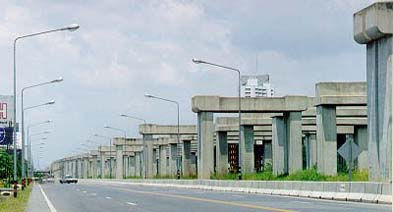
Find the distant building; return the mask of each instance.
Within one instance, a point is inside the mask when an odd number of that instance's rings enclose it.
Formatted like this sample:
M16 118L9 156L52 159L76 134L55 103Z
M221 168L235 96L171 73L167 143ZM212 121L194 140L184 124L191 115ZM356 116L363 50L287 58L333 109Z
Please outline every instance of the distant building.
M270 97L274 96L274 88L272 88L269 79L269 75L243 75L245 76L241 76L241 96L244 97Z

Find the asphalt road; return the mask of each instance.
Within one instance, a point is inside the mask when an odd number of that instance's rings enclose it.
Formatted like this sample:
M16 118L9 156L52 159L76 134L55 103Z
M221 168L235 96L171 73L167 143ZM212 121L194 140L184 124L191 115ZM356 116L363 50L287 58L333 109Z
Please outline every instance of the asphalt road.
M378 211L391 211L391 207L387 205L383 205L322 200L253 194L249 194L229 192L219 192L188 189L169 188L129 185L113 185L89 183L69 184L45 184L40 186L53 206L52 211L54 209L59 212L90 212L108 211L112 212L129 211L164 212L177 212L181 211L194 212L205 212L209 211L220 212L270 211L286 212L295 211L316 211L320 212L329 211L363 212ZM28 212L40 211L41 212L50 211L48 207L44 205L45 198L39 196L43 196L38 185L36 185L31 196L35 201L29 202Z

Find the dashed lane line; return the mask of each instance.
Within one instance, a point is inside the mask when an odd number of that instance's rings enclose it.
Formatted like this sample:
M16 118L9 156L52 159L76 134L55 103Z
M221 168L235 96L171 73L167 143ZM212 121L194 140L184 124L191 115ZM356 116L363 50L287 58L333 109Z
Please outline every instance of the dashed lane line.
M129 205L137 206L136 205L138 204L130 202L125 202Z

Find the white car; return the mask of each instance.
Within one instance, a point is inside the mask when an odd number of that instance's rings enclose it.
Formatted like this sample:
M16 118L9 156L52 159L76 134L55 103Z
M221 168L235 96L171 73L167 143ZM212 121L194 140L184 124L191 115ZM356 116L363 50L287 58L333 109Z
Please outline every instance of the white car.
M77 179L72 177L73 176L67 175L61 179L60 178L60 182L61 184L65 183L69 184L71 183L75 183L75 185L78 181Z

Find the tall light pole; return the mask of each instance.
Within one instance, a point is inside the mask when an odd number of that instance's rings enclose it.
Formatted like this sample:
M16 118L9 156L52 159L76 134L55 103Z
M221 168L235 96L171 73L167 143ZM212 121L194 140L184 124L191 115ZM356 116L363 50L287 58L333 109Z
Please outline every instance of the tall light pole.
M146 124L146 120L138 117L128 115L124 114L120 114L120 117L122 117L136 120L143 121L145 125ZM142 142L143 142L142 149L142 158L143 156L144 160L146 160L145 156L145 152L146 146L145 138L143 135ZM144 175L146 179L146 175L147 171L145 167L144 170Z
M181 173L180 172L180 162L179 149L178 149L180 145L180 115L179 104L178 102L173 100L160 97L149 94L145 94L145 97L150 98L158 99L164 101L176 104L177 108L177 147L176 156L177 154L176 162L177 174ZM180 176L179 174L178 176Z
M25 157L25 150L24 145L25 147L24 136L24 111L43 106L50 105L54 104L55 102L56 101L52 100L51 101L41 104L28 107L24 108L22 108L22 136L21 159L21 163L22 179L25 179L25 165L24 161ZM23 106L23 103L22 104Z
M25 87L21 90L21 123L22 137L21 142L22 140L22 147L21 151L22 159L22 167L21 165L22 173L22 179L25 179L25 165L23 161L23 160L25 156L25 139L24 120L24 92L29 89L33 88L50 84L54 83L58 83L63 81L63 79L61 76L60 78L46 82L41 83Z
M105 129L109 129L122 132L124 136L124 139L126 139L126 130L125 130L118 128L113 127L106 125L108 126L104 126Z
M33 175L32 174L33 164L31 154L31 141L30 130L32 127L39 126L44 124L48 124L53 122L51 120L47 120L47 121L35 123L32 124L27 126L27 130L28 144L28 162L29 160L28 174L30 179Z
M30 37L37 36L50 33L61 31L69 31L71 32L77 30L80 26L76 24L72 24L70 25L65 27L49 30L24 35L16 37L14 40L13 45L13 97L14 110L13 115L13 124L12 122L13 128L13 138L14 146L13 144L14 149L13 154L14 152L14 181L18 180L17 179L17 166L16 159L17 161L16 150L16 114L17 116L16 107L17 80L16 61L16 45L18 40Z
M111 137L103 136L98 134L94 134L93 136L102 138L109 139L109 148L110 146L109 155L109 160L110 176L110 180L112 177L112 139ZM104 163L104 161L100 162L103 163Z
M196 59L192 59L192 62L196 64L204 64L221 68L226 70L233 71L238 73L238 115L239 135L239 162L238 160L239 166L239 171L238 169L239 175L238 177L240 181L242 178L242 173L241 169L242 161L242 150L241 146L243 142L242 143L241 132L241 73L239 69L231 67L213 63L202 60Z

